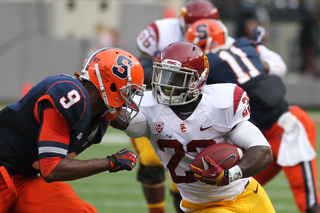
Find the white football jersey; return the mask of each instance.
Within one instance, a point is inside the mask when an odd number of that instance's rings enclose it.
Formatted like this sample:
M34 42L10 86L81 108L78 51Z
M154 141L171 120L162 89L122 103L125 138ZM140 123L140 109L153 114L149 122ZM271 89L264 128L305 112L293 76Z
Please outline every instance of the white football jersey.
M168 45L174 42L181 41L183 40L183 35L182 31L180 27L180 23L179 19L173 18L167 18L165 19L160 19L155 21L142 31L140 33L137 38L137 45L139 50L148 54L153 58L159 53Z
M226 186L212 186L195 180L189 166L193 161L196 156L203 148L215 143L224 142L227 134L237 124L243 121L247 121L250 117L249 100L246 92L236 85L227 83L229 84L221 84L205 85L202 98L195 110L185 121L175 114L170 107L155 102L150 91L145 92L140 108L140 112L145 116L146 120L139 120L139 116L135 117L125 131L130 137L137 137L146 136L149 140L161 162L169 172L171 178L178 188L183 198L188 201L198 203L215 202L233 199L242 193L246 184L250 178L244 178L235 181ZM144 135L135 135L130 133L132 129L136 129L135 133L139 132ZM241 143L236 145L241 147Z

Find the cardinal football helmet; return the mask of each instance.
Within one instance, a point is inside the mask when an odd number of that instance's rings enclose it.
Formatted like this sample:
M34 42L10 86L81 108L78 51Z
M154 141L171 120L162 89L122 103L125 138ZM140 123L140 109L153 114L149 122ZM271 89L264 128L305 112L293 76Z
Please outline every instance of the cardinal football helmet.
M205 0L194 0L190 2L189 2L183 7L182 8L179 16L181 28L184 33L185 33L187 29L191 24L200 19L206 19L204 18L220 20L219 12L218 11L217 7L210 2Z
M231 46L230 43L232 43L231 38L229 40L227 28L225 26L222 22L212 19L202 19L193 23L188 29L185 36L185 40L193 43L200 47L205 54L207 54L210 52L216 52L221 49L225 49Z
M176 42L169 45L161 52L157 62L154 63L152 81L152 91L153 97L158 103L171 106L176 105L183 105L196 100L201 93L208 77L209 67L208 59L198 46L189 42L179 41L181 42Z
M143 69L137 58L130 53L121 49L115 48L103 48L92 54L86 62L80 76L80 80L84 80L92 82L98 90L108 109L107 113L112 114L116 114L116 108L122 107L129 111L130 117L133 111L138 111L145 87L143 83L144 79ZM132 98L136 95L141 96L139 103L134 102ZM128 114L123 120L129 122L133 117L129 118Z

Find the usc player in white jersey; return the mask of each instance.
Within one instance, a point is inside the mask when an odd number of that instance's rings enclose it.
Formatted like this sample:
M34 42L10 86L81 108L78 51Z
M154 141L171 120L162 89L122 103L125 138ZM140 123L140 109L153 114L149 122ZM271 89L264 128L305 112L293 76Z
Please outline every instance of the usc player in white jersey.
M137 38L137 45L141 55L138 58L144 70L145 76L145 81L147 88L151 89L151 77L153 62L160 52L168 45L174 42L183 40L186 29L195 21L204 18L220 19L218 9L211 2L204 0L198 0L194 1L191 1L182 8L179 18L168 18L156 20L140 33ZM132 144L135 148L136 152L139 157L139 169L137 178L142 184L143 190L147 203L149 213L165 213L165 204L164 169L160 161L153 150L147 138L143 137L141 138L131 139ZM177 188L171 183L170 192L174 199L174 204L177 212L181 212L179 205L181 198L180 194Z
M251 176L257 174L267 167L272 161L272 152L269 144L258 128L248 121L250 116L249 99L245 91L234 83L206 85L209 68L208 59L199 47L189 42L176 42L166 47L160 54L159 59L153 65L152 91L146 91L140 106L140 111L128 126L112 125L123 130L130 138L147 137L161 162L169 174L171 179L180 191L182 198L180 206L184 212L209 213L218 212L264 213L275 212L272 204L268 196L260 184ZM201 150L212 144L231 142L247 151L238 164L225 171L207 156L204 159L210 163L207 170L202 170L190 165Z
M137 45L141 55L138 58L143 67L145 75L145 83L150 90L151 87L151 77L153 62L164 47L174 42L184 40L184 35L187 29L191 24L200 19L211 19L220 20L218 9L211 2L203 0L198 0L194 1L191 1L182 8L179 18L168 18L156 20L140 33L137 38ZM147 203L149 213L164 213L165 209L164 194L165 194L164 181L164 169L159 159L158 159L149 142L144 136L143 138L131 139L131 141L139 158L138 180L142 183L143 190ZM260 58L269 63L275 63L271 67L277 67L270 74L284 75L286 71L286 65L280 60L278 55L272 51L265 48L260 50ZM179 192L175 186L171 182L170 192L173 197L177 212L182 212L178 209L181 198ZM234 39L229 36L228 39L228 43L233 43Z

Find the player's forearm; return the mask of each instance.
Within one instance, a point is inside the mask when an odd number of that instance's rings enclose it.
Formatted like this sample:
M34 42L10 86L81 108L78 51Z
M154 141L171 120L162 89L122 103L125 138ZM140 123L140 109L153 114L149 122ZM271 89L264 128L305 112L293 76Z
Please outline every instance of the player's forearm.
M273 161L273 157L270 145L260 130L254 125L250 121L245 121L240 123L234 128L232 132L229 133L230 139L233 143L242 148L245 149L245 153L238 165L241 169L243 177L249 177L255 175L259 173L263 170Z
M260 59L266 63L268 64L268 72L271 76L272 75L284 76L287 71L287 67L283 60L279 54L275 52L270 50L263 45L259 45L258 47L260 52Z
M272 163L273 160L271 148L267 146L255 146L248 149L241 160L238 164L242 172L244 178L245 177L250 177L256 175L264 170L268 165Z
M56 166L52 171L50 174L45 177L44 178L46 182L62 181L66 181L78 179L90 176L99 173L106 171L110 169L110 166L109 159L105 158L98 158L94 159L87 160L69 159L62 159Z

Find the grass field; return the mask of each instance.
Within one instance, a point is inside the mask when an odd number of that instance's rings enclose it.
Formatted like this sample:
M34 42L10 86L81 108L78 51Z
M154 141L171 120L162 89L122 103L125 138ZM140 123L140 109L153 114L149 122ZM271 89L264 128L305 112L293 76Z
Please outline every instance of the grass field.
M95 206L99 213L120 213L124 212L137 213L147 213L147 210L140 183L136 181L136 175L137 169L130 172L126 171L117 173L104 173L83 179L69 182L73 187L75 191L81 198ZM277 213L297 213L299 212L295 204L288 184L283 172L281 173L264 187L269 195ZM104 143L91 147L80 155L77 159L86 159L105 156L113 153L125 147L132 148L128 138L127 138L121 132L110 128L106 134L105 139L108 140L114 140L113 143ZM170 194L167 187L166 190L166 213L175 213ZM313 117L317 124L317 132L320 133L320 124L318 120L320 116L320 112L313 112L308 113ZM318 153L320 153L320 138L319 136L317 141ZM318 157L318 176L320 169L320 157ZM115 133L120 134L118 137L114 137ZM169 186L168 179L165 186ZM117 145L116 141L123 142Z

